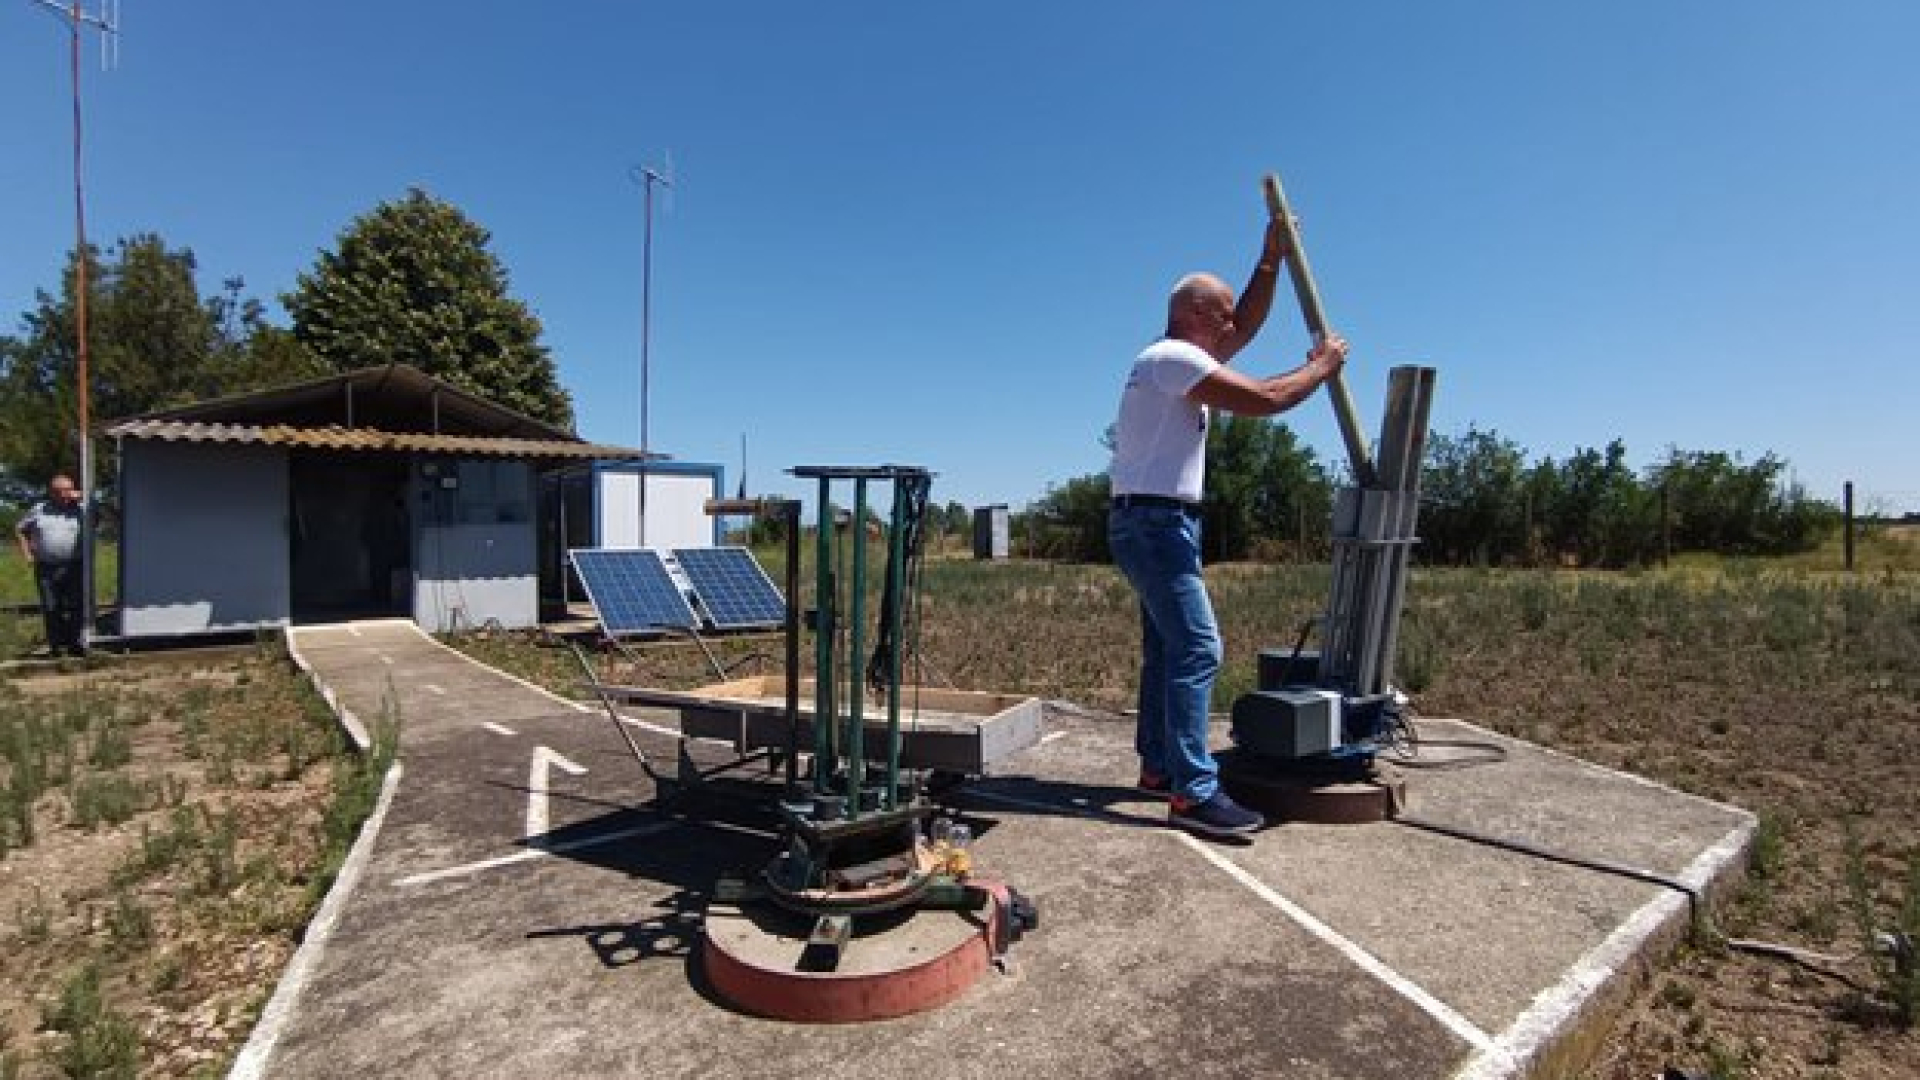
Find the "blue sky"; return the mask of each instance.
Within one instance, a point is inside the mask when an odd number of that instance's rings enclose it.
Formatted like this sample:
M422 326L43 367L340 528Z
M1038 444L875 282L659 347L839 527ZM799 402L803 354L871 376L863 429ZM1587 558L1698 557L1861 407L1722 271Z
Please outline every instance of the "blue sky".
M1920 6L1909 1L1739 2L970 3L230 3L123 0L120 65L102 73L90 43L84 70L90 235L99 242L146 230L197 253L205 290L234 275L265 300L284 292L356 215L419 184L488 227L515 294L535 309L589 439L638 444L642 199L628 168L672 158L679 187L655 218L651 443L676 457L739 468L743 432L756 491L798 490L779 470L795 464L908 462L935 468L938 500L1025 503L1052 484L1105 467L1100 442L1132 354L1160 329L1165 289L1187 269L1216 269L1237 284L1258 250L1261 174L1278 170L1295 204L1332 321L1355 345L1348 376L1365 423L1377 426L1389 366L1420 361L1440 368L1434 429L1491 428L1541 456L1624 439L1637 466L1672 446L1782 455L1814 494L1837 499L1843 479L1880 509L1919 510L1920 213ZM0 314L9 329L56 276L72 238L65 30L30 0L0 5ZM1285 290L1264 333L1237 363L1258 374L1298 363L1307 340ZM1289 418L1325 460L1343 454L1329 406L1319 395Z

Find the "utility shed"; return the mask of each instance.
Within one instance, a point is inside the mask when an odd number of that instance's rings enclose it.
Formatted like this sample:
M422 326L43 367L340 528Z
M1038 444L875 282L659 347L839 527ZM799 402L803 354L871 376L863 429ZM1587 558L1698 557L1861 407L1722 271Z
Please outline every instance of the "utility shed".
M540 594L543 601L560 605L584 596L568 567L566 553L572 548L663 549L716 546L721 540L722 519L705 512L708 500L720 498L725 490L722 465L664 460L657 458L573 463L545 472L539 477L543 527L540 538Z
M167 637L386 615L409 616L430 632L442 632L495 622L510 628L539 621L540 477L571 465L642 459L631 449L591 444L405 365L393 365L147 414L109 428L120 449L121 553L121 635L130 638Z
M974 557L979 560L1004 560L1008 558L1010 533L1008 508L1006 504L992 504L975 508L973 512L973 547Z

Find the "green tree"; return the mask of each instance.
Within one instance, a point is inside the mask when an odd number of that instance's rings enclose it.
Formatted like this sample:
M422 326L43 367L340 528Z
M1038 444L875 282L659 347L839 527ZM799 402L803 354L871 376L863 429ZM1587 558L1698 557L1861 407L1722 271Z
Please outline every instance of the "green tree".
M311 375L318 367L283 331L268 325L258 302L243 297L243 281L229 278L220 293L203 298L197 283L197 261L191 250L170 248L158 235L140 234L117 241L104 255L90 245L87 250L90 421L97 425L202 398L243 391ZM57 296L39 290L34 308L22 316L18 336L0 338L0 457L15 480L36 488L52 473L75 469L78 457L76 300L77 258L70 255ZM114 474L113 447L98 441L96 477L107 485Z
M1325 553L1333 487L1322 465L1289 427L1270 418L1230 415L1218 416L1209 427L1202 535L1204 554L1208 560L1303 558Z
M339 237L336 250L322 252L314 269L299 276L295 289L282 299L293 320L294 336L336 371L403 362L521 413L571 431L574 410L546 347L540 343L541 323L525 304L507 295L507 271L487 247L491 235L452 205L414 187L400 200L385 202L353 221Z
M1110 492L1110 478L1103 472L1074 477L1059 485L1049 485L1044 495L1012 524L1014 542L1027 541L1037 557L1102 562L1112 561L1106 529Z
M1670 447L1666 459L1648 469L1648 482L1655 490L1666 489L1673 544L1677 550L1697 550L1739 555L1776 555L1811 549L1836 522L1837 510L1830 504L1811 499L1800 486L1782 481L1788 464L1769 452L1747 465L1738 456L1716 451L1686 451Z
M206 396L218 396L268 388L324 377L332 372L325 362L299 342L290 329L266 322L264 304L241 294L245 283L239 278L228 278L223 284L223 292L209 301L221 329L222 347L215 352L202 380Z
M1616 438L1603 451L1579 447L1565 462L1555 466L1549 457L1534 472L1551 471L1551 481L1529 487L1531 514L1542 547L1556 559L1571 558L1582 566L1615 568L1651 562L1659 551L1657 492L1650 491L1627 464L1625 444Z
M1520 560L1525 552L1524 450L1510 441L1470 426L1465 435L1456 438L1434 433L1428 440L1422 478L1419 554L1430 561L1453 564L1493 565Z

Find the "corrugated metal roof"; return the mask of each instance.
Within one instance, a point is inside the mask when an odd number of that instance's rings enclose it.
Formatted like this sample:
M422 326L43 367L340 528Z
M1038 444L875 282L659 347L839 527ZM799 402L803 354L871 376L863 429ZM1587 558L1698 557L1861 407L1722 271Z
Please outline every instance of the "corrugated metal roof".
M111 427L107 433L117 437L174 441L272 445L328 450L374 452L380 451L519 458L616 459L640 457L637 450L571 440L548 440L441 435L331 426L307 428L284 425L257 425L193 422L177 420L130 420Z
M570 432L526 416L410 366L396 363L149 412L123 421L172 421L238 425L282 423L309 429L334 424L357 429L361 427L449 432L470 436L565 440Z

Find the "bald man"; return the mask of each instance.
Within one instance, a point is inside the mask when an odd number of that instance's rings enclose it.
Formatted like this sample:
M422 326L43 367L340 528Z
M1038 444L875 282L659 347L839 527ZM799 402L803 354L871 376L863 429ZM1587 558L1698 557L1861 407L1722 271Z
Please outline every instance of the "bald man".
M81 549L83 520L81 494L71 478L63 474L52 477L47 489L47 499L31 508L16 526L16 540L24 560L33 566L50 656L84 655Z
M1169 823L1204 836L1225 838L1253 833L1265 823L1260 815L1238 805L1222 790L1207 738L1211 691L1222 660L1222 643L1201 572L1200 506L1204 484L1206 435L1211 409L1262 417L1292 408L1342 369L1348 343L1333 335L1316 344L1301 367L1265 378L1249 376L1226 366L1257 334L1271 306L1280 260L1288 255L1278 221L1269 221L1260 258L1239 300L1221 278L1199 272L1180 279L1169 297L1166 333L1135 359L1121 397L1109 473L1112 493L1108 532L1113 557L1138 595L1143 627L1136 746L1140 759L1139 789L1170 798Z

